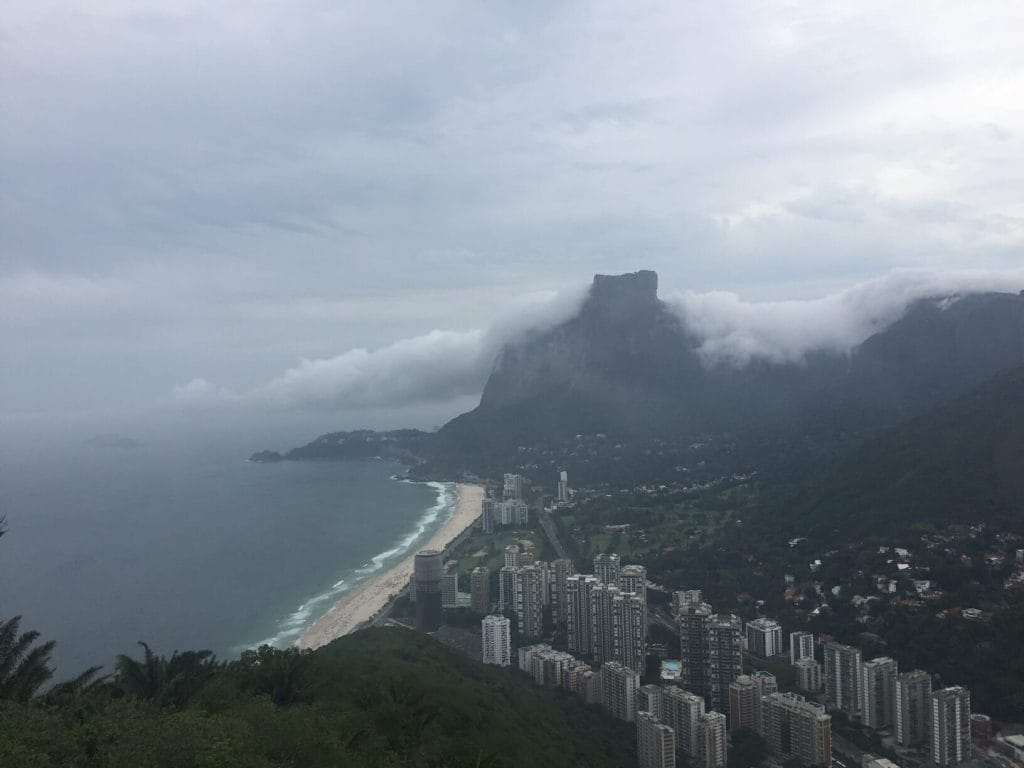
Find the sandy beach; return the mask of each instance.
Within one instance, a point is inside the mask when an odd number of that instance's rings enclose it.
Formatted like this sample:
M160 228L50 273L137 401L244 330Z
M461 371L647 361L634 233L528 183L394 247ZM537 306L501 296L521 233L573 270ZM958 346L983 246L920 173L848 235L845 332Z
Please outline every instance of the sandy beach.
M301 636L296 644L300 648L317 648L351 632L370 619L386 605L390 598L408 584L414 568L415 551L389 569L368 579L338 601ZM483 486L470 484L458 484L457 489L457 500L453 514L419 549L443 549L478 519L485 490Z

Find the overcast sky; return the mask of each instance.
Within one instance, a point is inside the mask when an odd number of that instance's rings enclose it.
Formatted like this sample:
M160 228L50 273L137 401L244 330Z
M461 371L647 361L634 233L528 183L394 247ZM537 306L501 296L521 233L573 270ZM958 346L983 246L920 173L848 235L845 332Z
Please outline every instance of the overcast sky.
M498 3L110 1L7 0L0 15L0 417L176 407L319 411L339 426L438 419L473 404L497 343L535 314L548 323L569 312L593 273L657 269L665 296L753 327L752 345L770 342L775 357L864 330L856 317L822 339L780 342L787 322L805 327L817 308L858 306L866 288L906 288L908 274L948 286L947 273L974 270L973 285L1013 288L1004 275L1024 263L1024 4L1013 2ZM760 302L817 299L817 305Z

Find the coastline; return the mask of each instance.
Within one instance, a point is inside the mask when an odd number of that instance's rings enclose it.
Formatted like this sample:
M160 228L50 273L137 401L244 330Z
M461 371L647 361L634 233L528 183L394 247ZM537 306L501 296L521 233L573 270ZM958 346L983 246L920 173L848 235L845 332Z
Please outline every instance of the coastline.
M314 649L352 632L375 617L409 582L413 571L416 552L411 552L408 556L387 570L368 579L339 600L297 639L296 646L301 649ZM480 485L461 483L457 485L457 499L452 514L419 549L446 549L450 543L478 521L485 488Z

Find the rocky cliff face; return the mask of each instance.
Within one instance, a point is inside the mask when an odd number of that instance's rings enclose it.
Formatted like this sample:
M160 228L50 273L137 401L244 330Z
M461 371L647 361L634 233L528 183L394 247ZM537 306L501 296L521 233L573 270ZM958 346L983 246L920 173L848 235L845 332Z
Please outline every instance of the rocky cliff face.
M604 432L630 438L742 431L791 435L812 430L860 431L890 425L962 393L1000 371L1024 362L1024 297L1012 294L980 294L948 300L944 296L915 303L900 321L865 341L848 355L821 352L808 355L801 363L752 362L742 368L705 366L696 352L698 340L657 296L657 275L649 270L618 276L598 275L578 315L553 329L531 335L501 351L477 409L450 422L438 434L437 451L445 455L514 452L516 444L564 439L578 433Z

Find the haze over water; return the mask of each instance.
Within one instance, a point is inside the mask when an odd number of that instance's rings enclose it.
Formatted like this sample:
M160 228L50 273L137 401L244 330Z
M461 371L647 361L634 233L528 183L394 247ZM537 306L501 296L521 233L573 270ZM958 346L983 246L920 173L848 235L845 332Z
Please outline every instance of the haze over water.
M207 647L222 657L235 656L245 646L266 641L287 645L324 610L361 579L386 566L427 537L446 516L455 495L452 486L397 482L391 478L403 468L389 461L257 464L244 461L255 445L248 436L203 434L152 439L135 448L96 447L72 437L60 443L12 440L9 432L0 446L0 515L7 515L8 533L0 542L0 615L23 615L22 628L39 630L43 638L56 640L57 679L67 678L93 664L110 665L116 653L136 654L138 640L145 640L161 653Z

